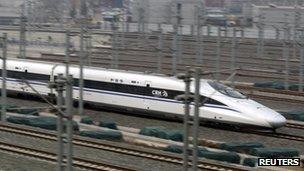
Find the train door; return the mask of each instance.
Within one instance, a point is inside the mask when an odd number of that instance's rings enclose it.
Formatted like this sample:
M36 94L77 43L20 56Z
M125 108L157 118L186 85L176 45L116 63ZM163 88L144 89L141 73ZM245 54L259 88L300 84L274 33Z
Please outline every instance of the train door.
M145 81L145 93L144 93L146 97L149 97L151 93L151 89L152 83L151 81ZM144 98L143 100L144 108L147 110L149 110L151 105L150 100L149 98Z

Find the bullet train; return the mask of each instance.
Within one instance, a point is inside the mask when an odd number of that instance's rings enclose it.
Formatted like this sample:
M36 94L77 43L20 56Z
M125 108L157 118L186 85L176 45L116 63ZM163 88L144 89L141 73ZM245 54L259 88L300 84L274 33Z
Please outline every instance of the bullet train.
M169 77L169 76L122 70L118 70L90 67L84 67L84 87L83 98L86 103L93 103L111 109L115 109L129 111L139 114L140 113L152 116L170 116L182 118L184 111L184 103L176 100L176 96L184 93L185 83L175 77ZM281 115L275 111L252 100L231 88L214 81L202 79L200 90L201 100L206 102L200 106L200 111L199 116L202 121L248 127L263 128L274 130L284 126L286 119ZM41 62L28 60L15 59L11 60L7 60L7 90L11 92L36 94L23 80L25 79L38 91L43 95L56 95L55 90L48 88L48 82L55 79L59 73L65 74L65 65L49 62ZM79 88L78 83L79 79L79 70L78 66L71 66L69 72L73 75L74 79L73 96L74 100L79 99ZM192 116L194 109L194 105L190 104L190 112ZM194 92L194 84L193 80L190 88L192 93ZM2 72L2 60L0 66Z

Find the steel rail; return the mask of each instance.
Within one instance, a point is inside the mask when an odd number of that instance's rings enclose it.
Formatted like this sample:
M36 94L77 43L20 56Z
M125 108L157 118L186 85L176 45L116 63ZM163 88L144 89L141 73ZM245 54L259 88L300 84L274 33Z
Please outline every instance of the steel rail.
M134 156L148 159L180 165L182 165L183 161L181 156L173 154L164 153L160 153L150 150L146 151L142 149L136 149L115 144L116 143L110 142L93 140L75 135L73 140L73 144L79 146L93 148L95 149L108 151L116 153ZM55 133L48 131L43 131L31 128L26 128L26 126L19 126L11 124L7 124L0 122L0 131L32 137L43 139L51 141L56 141L57 139ZM251 170L244 167L239 167L232 165L209 161L203 160L201 159L199 162L198 168L206 170L211 170L216 171L214 170L233 171L233 170L240 171L244 171Z
M304 131L304 122L300 123L295 123L286 121L288 122L286 123L285 127L299 129L303 129Z
M16 154L39 159L52 162L54 163L57 162L57 154L55 153L50 152L42 150L39 150L18 145L6 143L4 142L0 142L0 150ZM77 158L79 157L73 157L73 166L78 168L90 170L103 171L134 171L137 169L132 169L128 167L124 167L116 165L105 163L107 162L101 162L91 161L87 159ZM66 163L66 160L64 160L64 163Z

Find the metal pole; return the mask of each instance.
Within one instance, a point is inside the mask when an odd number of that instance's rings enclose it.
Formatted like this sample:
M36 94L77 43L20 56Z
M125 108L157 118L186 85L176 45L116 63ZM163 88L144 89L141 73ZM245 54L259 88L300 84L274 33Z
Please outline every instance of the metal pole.
M69 70L70 54L69 48L70 44L70 33L67 29L66 34L66 53L65 57L66 69L66 74L65 74L67 79L66 86L66 97L65 95L66 114L67 116L71 116L72 114L72 106L73 102L72 93L73 87L72 80L73 80L69 74ZM72 134L73 129L72 126L72 122L70 118L67 121L67 163L67 170L71 171L72 169L73 171L72 156L73 158L72 143Z
M66 86L66 114L68 118L67 120L67 124L66 128L67 132L67 158L67 169L68 171L72 171L73 169L73 121L73 115L72 111L73 99L73 79L72 75L67 75Z
M78 105L79 109L79 115L83 115L83 87L84 85L83 76L84 78L83 73L84 57L85 53L84 52L84 44L83 40L84 36L84 30L82 25L81 34L80 51L81 51L80 54L80 64L79 69L80 67L79 72L79 101Z
M3 44L2 51L3 54L2 59L2 81L1 98L2 107L1 110L1 121L4 122L6 121L6 116L7 100L6 83L7 73L6 66L7 48L7 34L5 33L3 33L2 44Z
M296 52L298 47L297 44L296 40L297 38L297 28L299 28L300 24L299 22L301 21L301 13L297 2L295 2L295 14L294 19L293 40L293 58L296 58Z
M304 31L303 29L301 32L301 46L300 61L299 76L300 76L299 81L299 91L302 92L303 92L303 87L304 87L303 83L304 75L304 35L303 31Z
M158 29L159 30L163 29L162 28L162 27L161 23L157 23Z
M218 27L218 29L217 34L218 32L217 39L217 43L216 58L216 80L219 81L220 79L220 74L222 74L218 71L220 71L220 60L221 46L220 48L221 44L221 27Z
M226 25L224 28L224 35L226 39L228 35L228 29Z
M181 11L182 11L180 8L179 17L179 22L178 20L179 24L179 28L178 43L178 62L181 63L182 61L183 41L183 33L184 35L183 31L183 27L184 27L181 22L182 18Z
M285 80L284 84L285 90L288 90L289 88L289 69L290 71L289 62L289 42L290 44L289 40L290 40L289 28L285 27L284 29L284 33L283 50L283 59L285 59Z
M196 68L195 71L195 95L194 99L195 105L194 114L194 118L193 135L193 154L192 169L193 171L197 171L198 159L198 132L199 124L200 118L199 120L200 114L200 110L199 112L201 98L200 97L200 84L201 70L200 68Z
M145 5L146 1L144 0L143 0L142 4L142 8L143 12L142 10L143 14L142 12L142 18L143 16L141 24L142 26L141 25L143 35L145 38L145 31L146 27L145 29L146 14L146 3Z
M236 48L237 44L236 39L236 30L237 29L233 28L233 37L232 48L231 59L230 66L230 70L233 71L235 69L236 65ZM233 76L231 80L232 84L232 87L234 87L234 80L235 80Z
M20 25L20 33L19 37L20 35L19 53L19 57L22 58L26 58L26 18L24 12L25 14L25 4L22 4L21 7Z
M279 40L280 38L280 32L279 28L275 28L276 32L276 40Z
M126 20L122 21L122 25L121 38L121 45L124 50L125 46L125 21Z
M57 146L58 153L57 160L58 166L57 170L60 171L64 171L63 158L63 151L64 153L63 144L63 117L61 113L59 112L58 111L57 122L57 140L58 138L57 144L58 148ZM56 90L58 94L57 97L57 108L61 110L62 110L63 106L63 97L64 85L62 84L63 80L63 76L62 74L58 74L58 76L55 82L56 86Z
M207 35L209 38L211 31L211 29L209 23L207 26Z
M198 64L202 64L203 62L203 50L202 29L201 18L202 20L202 1L200 0L198 0L197 5L197 33L196 40L197 44L196 49L197 53L196 51L196 61Z
M194 25L190 25L190 33L192 37L194 34Z
M180 3L176 3L176 17L175 15L176 21L175 21L173 26L174 32L173 43L172 47L173 45L172 64L172 75L175 75L177 71L177 64L178 50L179 52L178 45L178 40L179 34L178 29L180 24L181 16L180 17L181 11L181 5Z
M241 27L241 39L243 42L245 35L245 28L243 27Z
M185 106L185 112L183 125L184 131L183 144L184 142L183 151L183 170L186 171L188 170L189 154L190 149L189 148L189 128L190 108L190 104L191 102L189 97L190 95L190 89L191 77L189 67L187 67L185 78L184 80L185 84L185 102L184 100Z
M139 17L138 15L138 41L139 45L143 46L146 43L141 41L145 40L144 39L145 35L144 31L145 23L144 24L145 16L145 11L146 13L144 6L144 0L140 0L139 2L138 13Z
M65 76L66 74L66 76L69 75L69 71L70 55L70 32L68 29L66 32L66 43L65 56L66 72Z
M86 59L86 65L92 66L91 65L91 58L92 42L92 34L90 29L86 29L86 33L83 38L83 41L86 43L82 43L86 45L83 45L83 49L85 49L84 55Z
M257 16L259 17L258 24L257 23L258 30L257 51L257 57L261 58L262 56L263 58L264 52L264 24L262 20L264 19L264 16L262 15Z
M112 56L111 67L114 68L118 68L118 56L117 41L117 30L116 21L112 21Z
M180 64L182 61L182 49L183 35L183 28L182 30L183 26L179 24L180 25L179 29L180 27L179 32L180 32L178 36L178 42L177 40L178 44L178 49L177 47L178 53L177 52L178 56L177 54L178 58L178 63Z
M129 22L127 17L126 22L126 32L129 32L130 31L130 27Z
M158 56L157 71L159 73L161 73L162 67L163 50L163 35L161 27L159 30L159 35L158 50Z
M143 15L142 12L143 14L142 9L142 1L139 1L138 8L137 7L138 12L138 16L137 27L138 35L141 31L141 29L142 15Z

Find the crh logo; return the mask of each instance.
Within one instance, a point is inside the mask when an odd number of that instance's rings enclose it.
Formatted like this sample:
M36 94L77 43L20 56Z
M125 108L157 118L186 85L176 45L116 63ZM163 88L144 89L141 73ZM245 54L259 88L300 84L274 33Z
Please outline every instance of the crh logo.
M258 166L300 166L300 158L258 158Z
M167 91L163 90L152 90L152 95L159 97L168 97L168 95Z

